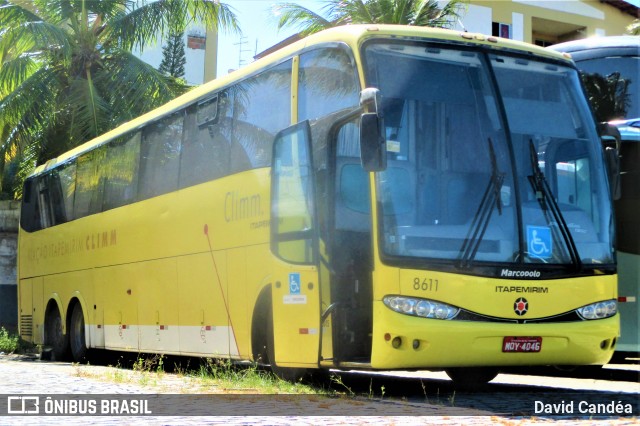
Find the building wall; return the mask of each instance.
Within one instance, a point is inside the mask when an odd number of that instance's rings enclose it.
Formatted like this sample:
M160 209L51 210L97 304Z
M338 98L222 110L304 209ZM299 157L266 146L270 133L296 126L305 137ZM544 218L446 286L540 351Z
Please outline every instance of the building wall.
M212 30L205 31L204 29L195 27L187 30L184 34L185 52L186 61L184 77L188 84L194 85L198 85L216 78L217 58L216 52L218 43L216 31ZM157 69L163 58L163 47L166 41L158 40L156 45L146 49L142 52L134 52L134 54Z
M613 6L597 1L564 0L552 1L506 0L496 1L490 0L470 0L467 10L463 11L461 20L468 31L492 34L492 21L511 25L511 38L517 40L533 43L537 40L553 43L596 36L615 35L623 34L627 26L632 23L634 17ZM458 23L456 29L462 29Z
M11 331L17 331L17 278L16 274L17 268L16 262L17 256L17 234L19 219L19 202L11 201L0 201L0 325Z
M204 57L204 75L203 82L207 82L213 80L217 77L217 68L218 62L217 58L218 52L218 35L217 31L212 29L208 29L206 35L207 43L205 52Z

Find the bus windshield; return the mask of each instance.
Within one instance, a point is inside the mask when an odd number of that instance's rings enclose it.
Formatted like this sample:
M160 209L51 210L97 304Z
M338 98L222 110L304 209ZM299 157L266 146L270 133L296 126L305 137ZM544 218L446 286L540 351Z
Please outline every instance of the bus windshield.
M387 142L388 168L377 175L377 191L383 254L391 261L424 258L468 268L489 263L533 264L580 268L613 263L610 200L599 140L575 70L560 64L501 54L494 54L415 43L378 42L365 45L368 85L379 88L383 97L383 111Z

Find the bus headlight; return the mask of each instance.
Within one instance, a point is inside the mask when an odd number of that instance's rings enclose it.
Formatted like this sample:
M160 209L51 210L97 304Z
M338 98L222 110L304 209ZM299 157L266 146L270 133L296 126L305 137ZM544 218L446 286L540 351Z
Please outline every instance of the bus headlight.
M614 300L608 300L587 305L576 310L580 317L585 320L589 320L602 319L614 316L617 312L617 302Z
M398 296L385 296L382 301L387 307L396 312L409 315L433 319L439 319L448 320L453 319L459 313L460 309L456 307L443 303L430 300L410 297Z

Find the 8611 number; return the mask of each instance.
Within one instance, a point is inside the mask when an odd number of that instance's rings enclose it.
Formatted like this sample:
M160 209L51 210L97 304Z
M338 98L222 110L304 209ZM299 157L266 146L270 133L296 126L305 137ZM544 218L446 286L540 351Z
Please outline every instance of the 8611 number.
M437 279L415 277L413 281L413 286L414 290L430 291L437 292L438 290L438 284L439 284Z

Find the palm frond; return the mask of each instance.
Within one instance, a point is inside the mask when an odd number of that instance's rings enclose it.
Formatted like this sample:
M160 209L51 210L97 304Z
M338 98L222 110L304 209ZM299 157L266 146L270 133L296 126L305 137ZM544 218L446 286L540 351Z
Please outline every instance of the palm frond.
M99 135L109 129L111 114L110 106L107 100L103 98L98 90L91 80L83 78L75 78L69 82L69 86L66 99L68 110L71 115L73 126L70 130L77 141L82 142L89 140Z
M28 55L22 55L14 59L4 62L0 68L0 99L5 98L3 97L14 90L25 80L39 68L39 64L34 61L32 56Z
M7 129L0 144L1 149L6 150L13 146L23 149L25 145L20 141L29 140L30 135L46 127L55 114L56 98L61 91L58 76L55 70L42 66L0 101L0 109L3 113L0 117L0 128Z
M458 17L460 7L468 0L451 0L440 9L438 0L326 0L322 10L322 14L318 14L306 8L295 3L281 3L274 6L274 10L279 14L278 28L288 27L300 29L301 35L308 35L333 26L352 24L391 24L445 27Z
M41 21L42 19L36 14L27 9L15 4L10 3L6 3L0 6L0 28L6 28L28 22L32 22Z
M465 0L450 0L442 8L436 0L419 0L419 4L416 10L415 22L412 25L446 28L460 16L460 12L466 2Z
M56 51L66 61L71 55L70 41L68 35L62 28L44 21L37 21L23 23L9 27L5 31L0 38L0 63L6 61L8 57L20 55L27 52Z
M105 44L111 43L114 39L117 47L126 50L138 49L142 51L147 45L154 43L159 36L167 36L170 32L182 32L190 22L203 22L207 27L238 32L239 28L237 18L230 7L222 3L204 0L159 0L154 2L146 3L140 7L121 14L109 21L105 29Z
M281 3L273 6L273 12L278 18L278 29L289 27L297 28L303 36L309 35L331 27L336 25L334 23L307 8L294 3Z
M109 94L109 101L113 113L111 126L118 125L165 103L188 90L189 87L181 83L179 79L167 76L129 52L122 50L113 52L106 64L102 73L96 76L95 83L102 90L107 89Z
M237 17L233 8L227 4L216 1L184 0L186 1L180 1L194 21L200 21L208 28L213 28L217 30L227 31L233 33L239 33L240 29Z

